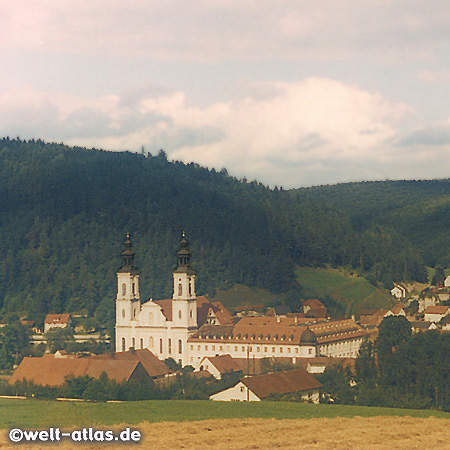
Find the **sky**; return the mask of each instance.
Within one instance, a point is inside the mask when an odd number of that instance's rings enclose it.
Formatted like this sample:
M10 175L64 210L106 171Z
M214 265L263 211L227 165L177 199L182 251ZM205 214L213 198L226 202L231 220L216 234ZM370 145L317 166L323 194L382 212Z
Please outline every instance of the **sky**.
M450 178L450 8L447 1L389 0L257 0L126 0L19 0L0 3L0 135L112 150L156 153L163 148L170 159L196 163L219 170L225 167L232 176L290 188L355 181Z

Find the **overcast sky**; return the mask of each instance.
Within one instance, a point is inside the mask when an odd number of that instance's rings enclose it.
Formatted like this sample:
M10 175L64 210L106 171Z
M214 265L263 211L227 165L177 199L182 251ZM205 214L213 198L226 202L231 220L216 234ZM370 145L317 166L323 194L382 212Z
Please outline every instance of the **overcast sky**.
M286 188L362 180L450 178L450 7L447 1L401 0L310 0L221 0L77 0L20 0L0 2L0 136L35 138L109 150L150 151L153 155L162 147L171 159L197 163L218 169L225 167L232 175Z

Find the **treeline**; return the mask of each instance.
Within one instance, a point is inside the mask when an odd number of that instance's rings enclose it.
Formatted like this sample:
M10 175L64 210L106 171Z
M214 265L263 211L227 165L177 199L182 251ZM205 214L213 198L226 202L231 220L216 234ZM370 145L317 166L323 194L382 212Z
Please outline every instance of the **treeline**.
M379 328L379 337L373 346L369 341L363 345L355 365L355 373L341 367L328 370L319 378L324 385L324 400L336 403L369 406L381 406L420 409L437 409L450 412L450 338L450 334L433 330L412 335L410 325L404 317L392 316L384 319Z
M348 265L369 276L374 283L381 282L387 287L394 281L406 279L425 280L426 272L419 253L400 233L380 227L358 232L350 217L324 199L309 198L295 191L273 190L255 181L238 180L221 171L210 170L193 163L169 162L164 151L151 155L71 148L64 145L5 138L0 141L0 302L1 312L26 311L39 325L46 313L85 310L103 323L114 323L115 276L126 232L131 232L138 265L141 269L141 298L167 298L171 296L171 272L176 262L175 256L182 229L186 230L193 254L192 264L198 272L198 293L214 295L216 289L230 288L236 283L268 289L273 292L291 292L302 295L293 271L295 265Z

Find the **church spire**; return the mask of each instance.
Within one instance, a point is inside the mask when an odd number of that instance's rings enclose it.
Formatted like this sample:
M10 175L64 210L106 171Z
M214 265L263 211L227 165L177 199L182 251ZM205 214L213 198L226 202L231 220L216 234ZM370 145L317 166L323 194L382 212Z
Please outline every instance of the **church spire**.
M190 267L190 263L191 253L189 249L189 241L187 240L185 231L183 230L182 234L182 238L180 242L180 249L177 253L178 265L178 269L182 268L186 268Z
M130 234L128 231L126 238L125 244L124 245L124 249L121 256L122 256L122 266L121 271L130 271L135 270L137 269L134 264L134 252L132 248L131 237L130 239Z

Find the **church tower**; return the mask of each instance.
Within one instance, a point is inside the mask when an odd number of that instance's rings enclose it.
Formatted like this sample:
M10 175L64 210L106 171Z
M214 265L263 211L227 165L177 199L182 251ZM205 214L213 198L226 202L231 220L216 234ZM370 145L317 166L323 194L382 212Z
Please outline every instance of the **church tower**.
M116 309L116 351L123 351L128 350L132 343L123 340L121 329L130 327L134 325L138 319L140 308L139 279L139 271L134 262L134 254L129 232L127 237L122 255L122 266L117 273L117 286Z
M177 253L177 267L173 272L173 293L172 297L173 301L173 318L174 326L180 327L193 328L197 327L197 312L196 303L195 280L196 272L190 265L191 253L189 249L189 242L184 231L180 243L180 249Z

